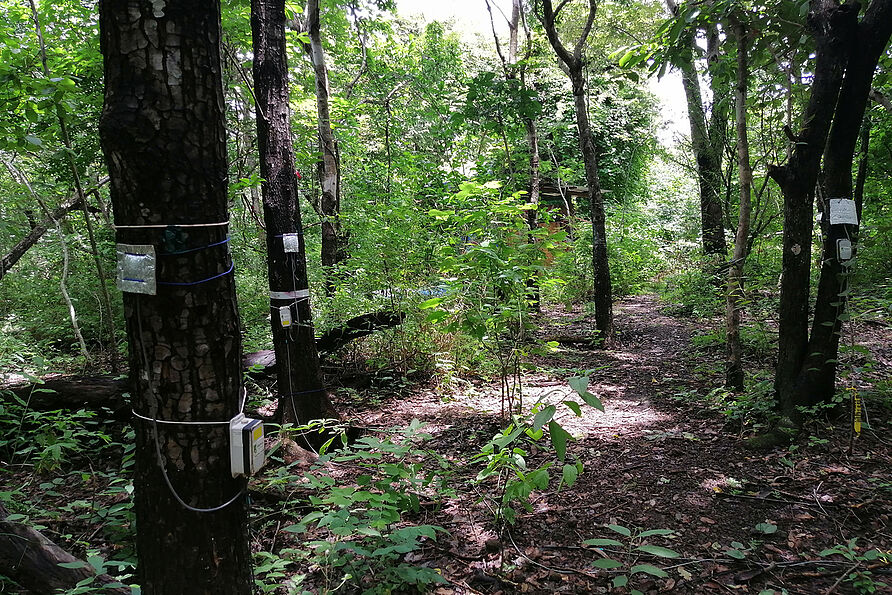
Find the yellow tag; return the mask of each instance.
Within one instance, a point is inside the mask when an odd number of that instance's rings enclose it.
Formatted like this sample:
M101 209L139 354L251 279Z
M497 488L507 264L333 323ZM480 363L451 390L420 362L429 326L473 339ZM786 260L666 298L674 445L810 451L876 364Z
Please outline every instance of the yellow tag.
M257 440L261 438L263 433L263 429L262 426L259 426L253 430L253 440Z
M854 410L854 430L856 434L860 434L862 425L861 420L862 412L861 399L857 392L853 388Z

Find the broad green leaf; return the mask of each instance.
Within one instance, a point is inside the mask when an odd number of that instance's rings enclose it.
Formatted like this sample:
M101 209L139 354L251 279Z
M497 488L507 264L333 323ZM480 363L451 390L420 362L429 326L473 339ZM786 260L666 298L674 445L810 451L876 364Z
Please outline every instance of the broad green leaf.
M620 541L607 538L599 538L595 539L589 539L584 541L583 544L588 545L599 547L614 546L618 547L622 547L625 545Z
M567 400L568 401L562 401L562 403L572 410L577 417L581 416L581 408L579 404L575 401L571 401Z
M648 564L640 564L632 567L630 570L630 574L641 573L645 573L657 577L663 578L668 577L668 574L663 570L655 566Z
M424 301L418 306L421 310L433 308L437 306L443 302L443 298L438 297L436 298L432 298Z
M556 454L560 460L564 460L566 453L566 445L568 440L572 439L572 436L558 423L553 420L549 422L549 430L552 443L555 449Z
M538 431L546 423L552 420L557 408L553 405L545 407L537 412L534 418L532 426L535 431Z
M605 527L624 536L629 537L631 536L631 530L623 526L614 524L609 524Z
M615 560L607 558L602 558L593 562L593 567L607 570L619 568L623 567L623 564Z
M567 485L568 487L572 487L575 483L578 477L579 473L578 468L574 465L569 464L565 464L562 469L562 483Z
M755 530L766 535L774 534L777 531L778 527L771 523L760 523L755 526Z
M660 557L671 558L675 558L679 557L678 552L664 547L648 544L644 544L634 549Z
M620 575L613 578L612 582L613 588L622 588L628 584L629 579L627 575Z

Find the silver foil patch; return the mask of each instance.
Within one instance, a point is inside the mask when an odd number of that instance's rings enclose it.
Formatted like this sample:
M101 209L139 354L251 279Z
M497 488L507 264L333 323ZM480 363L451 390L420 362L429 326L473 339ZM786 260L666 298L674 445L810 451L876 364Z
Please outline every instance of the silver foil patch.
M157 262L155 249L154 245L140 245L116 244L117 266L116 284L119 289L124 292L156 295L156 278Z

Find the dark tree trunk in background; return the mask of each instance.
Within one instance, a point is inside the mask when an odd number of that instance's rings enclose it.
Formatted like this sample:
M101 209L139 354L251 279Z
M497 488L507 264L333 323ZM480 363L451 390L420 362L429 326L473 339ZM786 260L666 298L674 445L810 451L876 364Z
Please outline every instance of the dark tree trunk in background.
M689 29L684 40L687 46L685 58L678 65L681 72L691 132L692 149L695 157L700 198L702 245L705 254L725 257L727 253L723 212L720 197L722 185L722 153L726 138L726 128L724 110L720 110L716 84L712 84L713 104L708 126L697 69L694 63L695 40L694 31ZM718 36L714 24L708 34L708 54L713 61L717 55ZM667 0L666 5L673 15L678 15L678 5L672 0Z
M741 311L745 300L744 287L744 270L751 219L752 203L751 199L753 178L748 140L747 117L747 87L749 76L747 30L741 22L734 22L733 34L738 44L737 55L737 82L735 90L735 116L737 136L739 192L739 208L738 225L735 238L733 257L728 270L726 306L726 344L727 348L726 369L726 386L734 390L744 391L744 374L740 336Z
M582 32L575 45L572 53L564 46L559 37L556 24L557 15L553 9L551 0L542 0L542 22L551 45L558 57L565 66L572 84L580 148L584 162L590 201L590 213L593 235L593 273L596 328L605 347L612 345L614 337L612 306L612 291L608 261L604 204L599 179L597 151L591 131L585 94L584 62L582 52L592 27L597 7L595 0L589 0L589 11ZM562 1L558 10L566 5Z
M841 327L846 314L849 265L838 257L837 241L848 238L854 245L858 236L858 225L830 225L829 200L835 198L853 199L853 165L855 151L877 64L892 34L892 0L874 0L868 8L846 50L848 62L824 156L823 181L820 209L823 214L821 224L823 241L821 271L812 326L804 360L799 371L792 400L797 405L809 406L830 401L834 395Z
M267 244L272 334L277 363L277 388L279 395L279 415L286 421L305 423L315 419L333 417L331 405L324 389L315 342L308 291L307 271L292 142L289 103L287 53L285 34L285 0L251 0L251 17L254 53L253 72L255 89L257 132ZM298 234L298 252L286 252L283 234ZM288 307L293 323L287 328L282 326L279 311L281 307ZM274 297L282 292L291 296Z
M124 294L134 412L157 420L223 422L210 425L177 425L134 419L136 430L135 508L139 526L137 541L139 583L144 594L249 594L252 590L244 479L231 478L227 421L239 412L242 386L240 327L227 233L227 166L220 57L221 30L219 2L152 3L147 0L112 1L100 1L100 28L105 71L105 102L99 129L110 177L118 243L155 245L158 254L157 295ZM232 503L215 512L190 512L175 499L174 492L191 508L209 509ZM165 484L165 471L174 490Z

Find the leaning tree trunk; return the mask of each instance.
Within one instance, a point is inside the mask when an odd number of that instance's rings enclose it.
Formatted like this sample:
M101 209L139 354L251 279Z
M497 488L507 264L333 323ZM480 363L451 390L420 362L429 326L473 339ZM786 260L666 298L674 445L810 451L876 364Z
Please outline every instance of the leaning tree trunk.
M101 0L99 8L106 97L99 129L111 181L111 195L119 244L154 245L157 255L157 294L124 293L124 305L136 431L135 508L139 530L137 534L138 576L144 594L248 594L252 592L251 557L247 531L246 481L232 478L230 467L228 421L239 412L242 389L240 329L233 272L227 241L227 159L220 57L221 29L219 2L185 0L175 3Z
M305 423L315 419L334 417L332 408L324 388L315 342L310 306L305 252L291 134L285 30L285 0L251 0L251 15L254 55L253 69L256 101L256 115L264 213L266 228L272 335L277 363L277 385L279 396L279 414L284 421ZM287 312L286 327L282 321L283 315Z
M849 259L840 258L838 242L846 239L854 244L857 239L859 228L858 224L833 224L830 215L830 199L854 199L852 170L857 139L869 98L874 73L879 59L892 35L892 0L875 0L868 9L846 49L849 58L838 101L839 108L835 114L824 156L821 228L823 237L822 263L812 327L804 360L799 371L792 400L797 405L808 406L830 401L834 395L839 347L842 323L845 319L848 297Z
M749 75L747 37L747 32L743 24L736 22L733 28L738 45L737 56L737 83L735 91L736 100L735 113L737 136L739 191L739 213L733 258L729 266L726 308L726 341L727 349L726 372L726 387L742 392L744 388L744 374L740 336L740 322L744 299L744 278L743 274L747 251L752 207L751 202L752 182L753 176L750 158L746 117L747 87Z

